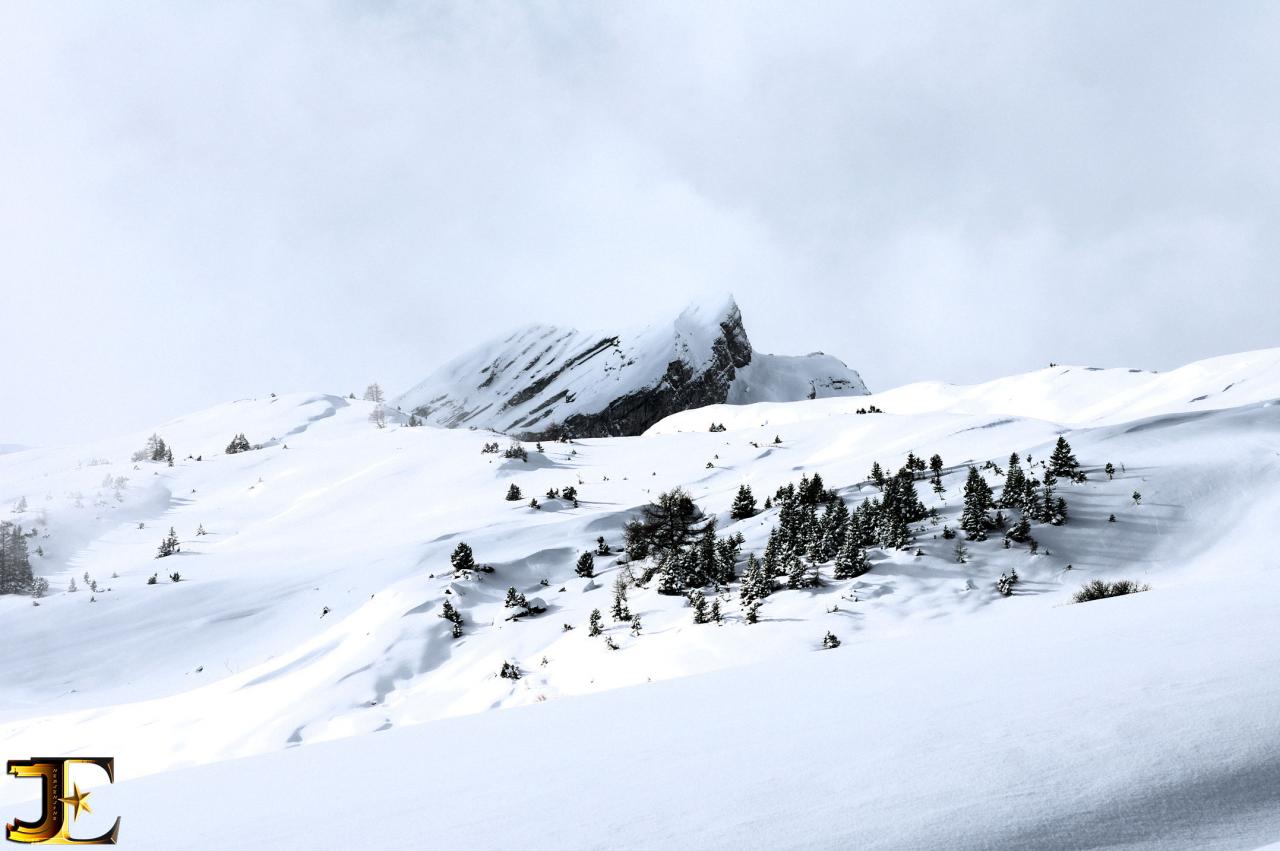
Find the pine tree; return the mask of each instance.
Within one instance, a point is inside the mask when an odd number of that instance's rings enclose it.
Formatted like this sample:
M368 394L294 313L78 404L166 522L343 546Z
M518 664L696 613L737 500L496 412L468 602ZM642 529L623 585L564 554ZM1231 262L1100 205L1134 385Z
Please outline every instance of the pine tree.
M772 592L772 578L767 572L763 563L753 554L749 554L740 590L740 598L744 606L749 604L753 601L762 600Z
M826 505L821 518L817 525L817 550L810 555L814 561L824 562L834 558L842 546L848 524L849 512L843 500L838 498Z
M1104 467L1104 471L1108 477L1109 481L1113 479L1116 471L1114 466L1111 462L1107 462Z
M744 619L747 624L754 624L758 623L760 602L759 600L753 600L749 603L745 605L744 612Z
M1025 478L1018 454L1015 452L1010 455L1004 484L999 504L1003 508L1024 510Z
M717 598L713 600L710 608L709 617L710 621L716 623L723 623L723 616L721 611L720 600Z
M508 501L520 501L522 497L521 489L513 482L509 487L505 499Z
M935 477L940 477L944 467L943 461L939 454L934 453L929 460L929 469Z
M793 589L798 589L810 587L809 576L804 562L799 555L793 554L789 557L786 565L787 573L788 588Z
M580 577L585 578L593 578L595 574L594 571L594 557L591 552L587 551L581 554L578 559L575 566L575 574Z
M601 556L608 556L610 553L610 549L603 536L599 536L597 539L597 544L595 554Z
M468 578L472 570L477 569L472 548L464 542L460 542L451 554L450 561L455 575L461 578Z
M202 536L207 535L207 533L202 524L199 524L195 534L198 536Z
M630 631L632 636L638 637L641 633L642 627L641 619L639 615L637 615L632 618Z
M886 478L882 468L878 461L873 463L869 476L871 482L879 488L883 490L886 482Z
M732 506L730 515L732 519L739 520L751 517L756 513L756 501L749 486L744 484L740 486Z
M513 586L509 588L504 601L504 608L528 609L528 603L524 594Z
M1080 474L1078 462L1065 438L1060 435L1049 462L1048 475L1076 480L1083 480Z
M589 618L589 625L588 636L593 637L602 634L602 616L599 609L593 609Z
M845 543L835 560L834 576L837 580L852 579L865 573L871 568L865 550L854 536L846 536Z
M174 467L174 457L171 448L166 448L165 459L168 467Z
M173 527L171 527L167 536L165 537L160 546L156 558L163 558L180 552L180 544Z
M1141 503L1142 497L1141 493L1135 490L1132 495L1132 499L1135 505L1140 505Z
M1005 539L1019 543L1024 543L1030 538L1031 532L1030 522L1024 514L1005 534Z
M67 591L70 593L74 593L78 591L74 576L72 577L69 582Z
M823 649L833 649L839 647L841 643L837 636L835 636L832 632L828 631L824 637L822 643Z
M703 624L707 622L708 615L706 601L705 597L701 591L695 590L688 596L693 610L693 622L696 624Z
M1053 525L1061 525L1066 522L1065 501L1056 496L1054 488L1056 481L1054 473L1050 470L1046 472L1043 488L1043 494L1040 507L1040 519Z
M630 619L632 615L629 610L627 605L626 586L625 580L620 574L615 581L613 588L614 594L612 605L611 614L614 620L620 622Z
M964 507L959 525L967 534L971 540L985 540L989 519L986 512L992 505L992 491L976 467L971 465L969 471L964 490Z
M21 594L30 590L35 580L31 569L26 538L21 527L7 522L0 522L0 594Z

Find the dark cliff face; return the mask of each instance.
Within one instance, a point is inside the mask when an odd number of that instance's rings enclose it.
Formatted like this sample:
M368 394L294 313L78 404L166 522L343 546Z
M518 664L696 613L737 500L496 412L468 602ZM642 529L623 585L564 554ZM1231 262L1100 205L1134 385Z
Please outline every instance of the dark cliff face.
M596 413L571 415L560 424L542 432L527 432L520 435L523 439L557 439L561 437L597 437L637 435L668 415L693 408L725 402L737 369L751 363L752 350L737 306L720 322L721 335L712 343L712 355L708 364L697 374L682 360L671 360L661 381L654 386L618 397L603 410Z

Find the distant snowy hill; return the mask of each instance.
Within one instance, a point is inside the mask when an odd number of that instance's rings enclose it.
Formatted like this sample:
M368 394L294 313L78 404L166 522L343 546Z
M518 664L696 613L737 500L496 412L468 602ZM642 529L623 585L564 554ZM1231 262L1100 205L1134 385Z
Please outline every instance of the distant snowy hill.
M1274 519L1280 512L1280 349L1215 358L1162 374L1062 366L967 387L923 383L862 397L724 404L674 413L640 435L527 446L528 461L482 452L491 431L374 426L371 403L318 392L243 399L157 425L175 463L130 460L152 432L0 456L0 519L22 527L48 596L0 595L7 651L0 656L0 749L14 757L73 753L117 756L117 787L95 787L91 819L123 815L122 841L142 847L413 845L440 820L432 841L474 847L640 846L645 847L1248 847L1274 835L1280 778L1280 642L1272 641L1277 580ZM784 517L780 488L817 473L850 511L886 498L868 474L874 462L892 474L909 456L940 455L939 491L922 478L914 484L927 515L910 526L907 544L868 546L866 573L838 579L832 562L808 557L818 584L793 586L779 575L751 624L741 594L748 554L761 557ZM653 559L625 557L623 526L660 494L678 486L743 545L734 579L703 588L721 621L695 624L687 597L662 593ZM1056 482L1069 522L1030 524L1037 548L992 528L987 540L957 538L966 481L975 474L1001 497L1011 451L1039 473L1061 435L1070 441L1088 480ZM229 840L216 806L181 824L159 804L188 788L263 831ZM1072 594L1091 579L1147 582L1143 594L1072 605ZM0 780L4 812L30 819L38 792L8 776ZM355 838L343 831L377 806L410 813ZM463 541L491 571L456 577L450 558ZM758 512L737 518L730 512L741 485L753 489ZM511 591L544 601L545 611L523 615L506 603ZM619 578L638 627L612 613ZM155 558L171 527L182 551ZM261 449L225 454L238 433ZM459 613L462 637L453 638L444 603ZM997 583L1014 570L1020 579L1007 597ZM592 611L602 613L601 636L589 635ZM590 817L565 819L568 804ZM822 650L829 631L842 645Z
M1080 427L1131 421L1142 417L1169 414L1197 414L1259 402L1280 401L1280 347L1206 359L1163 373L1145 370L1062 365L973 385L920 382L855 399L828 399L802 405L719 405L675 414L651 426L650 434L706 430L712 421L730 428L750 428L769 423L777 425L842 416L875 406L888 414L929 414L940 413L1033 418Z
M690 306L672 323L623 334L589 333L537 324L481 346L448 364L393 402L438 426L485 428L530 439L560 436L591 437L635 435L670 413L717 403L781 402L868 393L859 375L836 358L820 353L803 356L776 356L753 351L737 303L731 299Z

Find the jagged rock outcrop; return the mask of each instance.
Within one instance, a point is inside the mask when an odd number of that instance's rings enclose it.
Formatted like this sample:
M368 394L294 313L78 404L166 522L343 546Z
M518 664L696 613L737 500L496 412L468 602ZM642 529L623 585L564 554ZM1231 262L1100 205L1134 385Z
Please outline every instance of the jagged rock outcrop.
M796 357L769 355L753 351L737 304L731 299L688 307L671 324L624 335L593 334L537 324L480 347L450 363L394 401L436 426L486 428L527 439L637 435L666 415L711 404L785 401L832 396L865 395L868 391L857 373L835 358L819 353Z

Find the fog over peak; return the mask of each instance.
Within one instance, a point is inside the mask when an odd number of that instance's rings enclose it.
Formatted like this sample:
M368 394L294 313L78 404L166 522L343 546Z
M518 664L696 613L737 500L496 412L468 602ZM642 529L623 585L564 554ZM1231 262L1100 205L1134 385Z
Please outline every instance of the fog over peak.
M140 3L96 9L13 2L0 9L0 102L8 132L0 135L0 252L10 389L0 410L0 441L42 445L151 424L219 401L275 390L357 391L372 379L399 390L482 339L531 320L590 329L661 320L708 293L734 292L761 352L835 351L877 389L926 378L970 382L1059 362L1166 368L1210 355L1276 345L1280 216L1280 59L1272 48L1280 11L1267 3L1220 6L980 3L975 5L697 4L487 6L473 3L178 6Z

